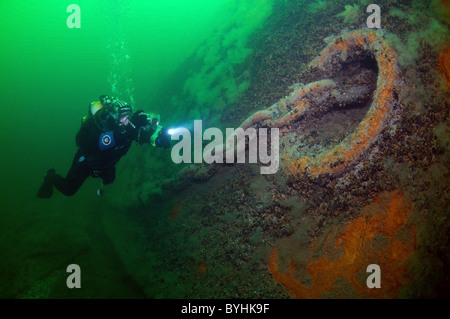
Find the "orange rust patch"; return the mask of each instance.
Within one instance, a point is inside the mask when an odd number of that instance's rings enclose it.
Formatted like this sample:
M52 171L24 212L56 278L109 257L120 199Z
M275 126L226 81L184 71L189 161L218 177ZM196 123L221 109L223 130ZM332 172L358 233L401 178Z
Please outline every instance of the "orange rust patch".
M360 298L397 298L399 289L411 280L412 276L407 273L408 259L415 249L415 227L407 223L408 217L411 211L411 204L405 198L403 193L394 191L383 195L364 208L360 217L348 223L344 230L335 238L328 238L324 241L330 245L334 239L334 248L342 252L337 259L331 261L325 253L319 258L314 260L310 257L305 267L312 285L308 286L295 277L294 272L300 266L292 262L288 262L288 270L284 272L279 271L278 246L273 249L269 259L268 266L275 281L283 285L292 298L321 298L325 292L332 292L339 297L345 297L345 293L339 291L335 284L337 279L343 280L350 285ZM368 289L365 282L368 275L365 271L367 266L374 263L378 264L381 268L381 289ZM315 244L313 244L308 251L312 254Z

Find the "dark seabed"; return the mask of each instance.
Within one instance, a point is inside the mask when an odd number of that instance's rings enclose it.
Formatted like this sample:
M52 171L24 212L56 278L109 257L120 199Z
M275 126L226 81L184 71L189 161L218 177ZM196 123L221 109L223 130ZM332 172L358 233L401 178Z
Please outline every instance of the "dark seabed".
M0 2L1 128L0 298L365 298L448 298L450 294L450 217L449 200L450 120L449 113L450 53L450 1L376 1L381 10L381 29L367 29L368 1L239 0L71 1L5 0ZM106 186L103 198L96 195L99 179L89 178L74 196L66 197L55 190L52 199L40 199L35 196L48 168L66 175L76 151L75 136L91 102L108 93L130 102L134 109L160 113L162 126L192 128L194 120L202 120L203 128L279 128L279 170L274 174L260 174L261 164L174 164L170 150L135 143L118 164L115 183ZM81 269L81 289L68 289L66 267L76 263ZM381 270L381 288L367 288L368 266L375 263ZM68 28L69 4L76 3L81 10L81 28Z

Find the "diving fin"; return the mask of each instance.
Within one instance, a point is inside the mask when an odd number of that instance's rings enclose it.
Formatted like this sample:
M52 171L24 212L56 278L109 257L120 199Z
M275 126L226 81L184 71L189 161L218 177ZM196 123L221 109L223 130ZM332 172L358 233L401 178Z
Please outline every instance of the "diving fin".
M50 178L54 173L55 175L55 169L52 168L47 171L47 175L44 178L44 180L39 189L37 193L37 197L40 198L49 198L52 196L53 192L53 186L51 182Z

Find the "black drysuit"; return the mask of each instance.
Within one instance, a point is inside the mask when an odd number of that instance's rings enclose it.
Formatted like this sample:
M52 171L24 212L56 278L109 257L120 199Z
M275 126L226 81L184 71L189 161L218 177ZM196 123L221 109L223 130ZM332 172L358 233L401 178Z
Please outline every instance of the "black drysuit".
M76 136L76 143L79 149L76 153L71 166L65 178L51 170L47 174L41 187L38 193L38 197L45 198L51 197L53 185L58 190L65 195L70 196L76 193L88 176L101 178L105 185L113 182L115 178L115 166L122 156L127 153L133 141L137 141L141 144L146 143L150 143L150 138L154 131L147 126L147 116L141 111L137 111L131 118L131 123L125 126L113 125L111 129L102 129L97 126L93 116L83 120L81 127Z

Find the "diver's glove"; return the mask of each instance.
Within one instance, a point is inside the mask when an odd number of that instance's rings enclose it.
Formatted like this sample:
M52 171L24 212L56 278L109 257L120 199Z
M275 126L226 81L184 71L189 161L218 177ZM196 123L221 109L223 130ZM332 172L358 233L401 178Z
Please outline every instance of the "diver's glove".
M159 115L144 113L141 109L140 111L135 112L131 118L131 122L138 128L138 135L136 139L139 144L149 143L154 146L165 148L170 148L170 136L168 133L168 129L164 129L159 123Z
M155 143L156 146L161 147L166 149L170 147L170 136L168 133L168 129L162 129L158 137L156 138Z
M138 128L147 126L149 124L148 121L147 114L145 113L141 110L137 111L136 111L131 118L131 122Z

